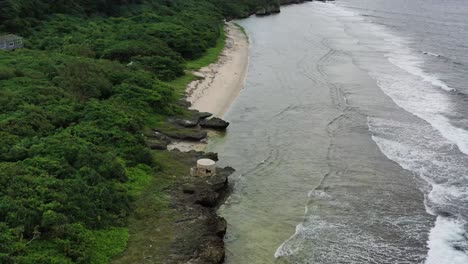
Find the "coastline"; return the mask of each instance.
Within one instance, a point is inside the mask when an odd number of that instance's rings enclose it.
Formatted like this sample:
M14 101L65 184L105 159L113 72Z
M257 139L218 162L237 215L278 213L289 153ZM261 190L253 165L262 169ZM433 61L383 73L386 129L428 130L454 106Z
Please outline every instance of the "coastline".
M238 96L244 85L248 64L248 41L247 36L240 27L232 22L227 22L225 26L226 38L224 47L216 62L193 72L198 78L187 85L185 99L192 116L187 119L171 120L177 124L196 131L201 131L204 135L201 140L192 138L184 139L177 139L172 135L163 133L171 138L171 143L167 145L167 154L177 161L180 170L176 186L170 188L171 203L173 209L171 218L163 227L171 224L170 242L166 247L166 254L171 253L164 258L167 263L223 263L225 256L224 237L227 227L227 223L225 219L217 214L217 210L228 195L228 178L235 170L230 167L217 167L217 175L205 178L195 177L186 175L186 171L201 158L208 158L218 161L218 157L216 153L205 152L207 138L226 128L215 128L209 129L201 124L208 118L221 118ZM190 119L196 126L186 125Z
M229 194L228 185L228 177L236 170L230 167L217 167L217 175L205 178L189 176L182 177L178 182L178 187L171 191L172 203L176 212L175 218L171 221L175 227L170 252L170 257L165 260L169 263L223 263L225 259L224 237L226 233L227 223L225 219L217 214L217 210ZM208 158L218 161L217 153L206 152L207 139L225 129L214 128L210 129L202 125L202 120L208 118L213 119L222 118L237 97L244 86L248 65L249 42L247 36L241 27L232 22L226 22L225 27L226 36L224 47L216 62L193 72L198 78L188 84L185 91L188 108L195 113L195 122L206 134L202 140L176 140L167 146L168 153L180 162L183 168L190 168L199 158ZM226 122L226 126L230 124Z
M210 127L203 124L203 120L209 121L209 117L221 117L229 108L243 87L248 63L248 44L247 37L240 27L229 21L225 26L226 34L225 45L217 61L193 73L200 78L187 84L184 107L189 109L189 115L167 119L170 127L155 129L146 133L147 143L150 148L163 150L157 154L159 160L165 160L165 169L159 176L164 182L164 178L169 177L171 183L152 185L137 202L136 212L131 221L129 240L127 250L113 260L113 264L134 263L143 259L167 263L223 263L225 254L224 240L227 224L216 212L228 194L228 178L235 170L229 167L222 168L217 167L217 175L205 178L189 176L188 172L199 158L208 158L218 161L217 153L204 153L207 138L218 130L223 131L225 127ZM150 194L160 192L163 185L166 193L168 206L162 211L153 210L155 202Z
M189 109L210 113L215 117L222 118L240 93L244 86L249 62L249 46L248 37L241 27L232 22L226 22L225 27L226 34L225 45L216 62L193 72L198 78L187 85L185 91L185 100L190 104ZM176 140L167 146L169 151L177 149L183 152L194 151L204 151L207 144L207 138L199 141ZM208 132L208 138L219 133L210 129Z
M186 89L186 100L191 103L190 109L194 109L199 111L212 113L216 117L222 117L232 104L243 88L248 66L248 48L249 46L247 37L243 31L237 25L232 22L227 22L225 27L226 35L225 47L219 57L217 62L207 66L193 73L200 78L191 82Z

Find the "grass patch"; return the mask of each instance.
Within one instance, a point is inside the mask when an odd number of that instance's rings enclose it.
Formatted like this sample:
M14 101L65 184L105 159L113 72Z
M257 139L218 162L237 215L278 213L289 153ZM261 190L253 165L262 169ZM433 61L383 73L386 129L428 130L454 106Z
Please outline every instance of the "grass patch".
M93 241L92 264L105 264L109 263L110 259L114 256L123 252L126 248L127 243L129 235L127 228L109 228L111 229L93 231Z
M185 91L188 84L194 80L196 80L198 77L190 72L186 72L186 74L182 76L167 83L168 84L172 87L173 87L179 97L181 98L185 95Z
M129 168L127 170L127 174L129 179L127 183L128 189L131 196L136 197L141 194L146 187L151 183L152 179L153 169L147 165L143 164L140 164L135 167Z
M111 262L115 264L140 263L144 261L149 261L152 263L164 263L171 249L171 244L174 238L174 220L177 216L177 211L170 209L170 191L177 182L180 177L186 176L189 170L189 166L173 155L177 155L167 151L153 151L154 157L162 167L161 171L154 172L151 176L150 184L145 183L145 187L138 190L139 194L135 203L135 209L133 214L129 220L129 230L130 236L126 250ZM135 183L135 186L143 186Z
M196 70L209 65L216 62L217 61L219 56L223 50L225 46L226 34L224 27L219 37L215 46L216 47L209 48L201 58L187 62L186 64L186 68L190 70Z

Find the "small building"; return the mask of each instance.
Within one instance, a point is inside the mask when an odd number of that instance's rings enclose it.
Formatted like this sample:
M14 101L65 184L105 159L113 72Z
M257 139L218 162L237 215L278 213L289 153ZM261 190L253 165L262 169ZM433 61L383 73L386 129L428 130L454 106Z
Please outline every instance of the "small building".
M7 34L9 35L4 35L0 36L0 50L4 50L8 51L23 48L24 44L23 43L23 38L19 36L11 34Z
M201 159L197 161L197 166L191 169L191 176L207 177L216 175L216 162L210 159Z

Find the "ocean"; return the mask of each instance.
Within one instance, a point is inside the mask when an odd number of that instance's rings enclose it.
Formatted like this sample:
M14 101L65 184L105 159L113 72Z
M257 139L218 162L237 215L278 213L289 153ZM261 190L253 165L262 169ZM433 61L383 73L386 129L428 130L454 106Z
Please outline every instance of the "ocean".
M467 223L468 217L468 84L466 78L468 74L468 3L462 0L428 1L419 0L373 1L338 1L338 6L362 17L370 23L375 25L376 35L381 35L385 41L392 43L385 54L390 63L406 71L410 75L389 77L390 71L370 71L382 90L393 99L395 103L410 113L427 122L430 126L416 127L399 124L393 124L387 120L378 120L369 118L369 126L374 139L385 155L429 184L425 191L425 202L428 212L438 217L429 235L427 263L468 263Z
M468 4L461 0L432 1L414 0L339 0L325 3L314 2L284 7L281 14L267 17L253 17L237 22L246 29L250 40L250 65L244 89L225 117L232 123L227 135L210 141L210 149L219 152L222 161L236 168L238 172L231 180L234 192L220 211L229 223L226 241L227 255L226 263L395 263L468 264L468 82L464 79L468 74Z

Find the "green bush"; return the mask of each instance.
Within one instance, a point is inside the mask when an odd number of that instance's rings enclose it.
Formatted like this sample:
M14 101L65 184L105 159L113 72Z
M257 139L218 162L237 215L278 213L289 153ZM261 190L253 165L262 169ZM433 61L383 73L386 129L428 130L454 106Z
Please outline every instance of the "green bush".
M0 80L6 80L12 78L16 76L15 71L14 69L9 68L2 66L0 66Z
M146 30L146 34L156 37L166 42L169 47L183 56L184 58L191 59L198 57L200 57L207 48L204 44L199 41L197 37L193 34L191 30L181 25L178 25L165 22L167 23L161 23L153 24Z
M110 96L112 92L112 84L107 78L99 66L94 63L80 60L72 61L66 64L59 70L58 75L54 80L55 84L63 88L70 91L78 101L82 102L92 98L106 98Z

